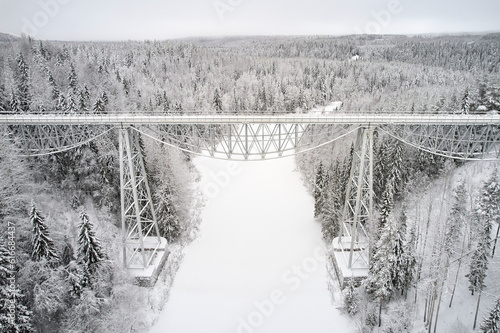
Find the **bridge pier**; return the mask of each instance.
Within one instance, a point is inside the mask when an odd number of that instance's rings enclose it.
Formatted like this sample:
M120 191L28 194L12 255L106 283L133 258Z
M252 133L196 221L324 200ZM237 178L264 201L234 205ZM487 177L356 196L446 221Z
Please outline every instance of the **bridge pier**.
M120 126L119 131L120 184L121 204L123 266L128 268L141 284L150 285L154 283L168 255L166 240L160 236L157 220L147 176L139 134L130 127L124 128Z
M334 265L339 281L341 285L345 284L345 281L351 278L358 280L362 279L367 276L369 265L369 239L365 227L366 223L369 223L373 217L373 143L374 127L370 126L358 128L357 136L352 156L351 170L347 184L343 211L340 223L341 234L336 238L332 242L334 252L333 259L335 260Z

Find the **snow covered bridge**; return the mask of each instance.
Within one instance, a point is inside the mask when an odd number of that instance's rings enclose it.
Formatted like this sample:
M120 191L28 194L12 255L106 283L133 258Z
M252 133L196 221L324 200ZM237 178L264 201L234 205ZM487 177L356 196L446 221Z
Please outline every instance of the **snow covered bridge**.
M259 115L241 114L205 114L163 115L128 114L124 112L108 114L0 114L0 122L14 141L21 143L26 155L52 154L79 146L113 130L118 130L119 140L124 263L126 267L147 271L146 275L154 275L155 259L160 251L166 252L166 242L160 238L139 141L141 135L195 154L208 154L213 158L248 160L277 158L303 152L329 143L351 133L357 133L354 156L345 201L342 220L342 235L335 242L334 247L339 253L338 261L343 260L349 272L358 268L362 271L367 267L367 238L362 223L373 215L373 135L375 128L408 144L431 153L452 158L468 160L477 159L500 159L500 116L496 114L474 115L439 114L414 114L338 113L326 115L308 114Z

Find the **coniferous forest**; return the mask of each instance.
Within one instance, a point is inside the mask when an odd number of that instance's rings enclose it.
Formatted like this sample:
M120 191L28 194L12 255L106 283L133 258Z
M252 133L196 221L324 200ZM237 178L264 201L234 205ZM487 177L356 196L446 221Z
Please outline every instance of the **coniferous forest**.
M239 37L186 39L169 41L85 42L40 41L29 38L0 38L0 111L19 113L77 113L100 114L120 112L154 114L223 113L305 113L340 100L342 112L482 113L500 111L500 34L460 36ZM133 283L120 261L120 188L117 139L109 133L87 144L58 154L24 157L16 143L2 135L0 146L0 326L4 332L146 332L153 322L151 311L162 307L182 256L182 248L195 238L203 199L193 190L199 176L188 153L143 139L143 146L161 233L174 247L159 280L166 282L147 291ZM493 278L499 273L497 241L500 228L500 184L495 163L452 161L409 147L379 131L375 136L374 188L377 219L370 224L371 259L369 277L359 285L352 283L344 289L342 304L361 332L371 332L380 325L384 332L437 332L438 319L444 308L453 307L456 294L465 289L483 311L473 320L477 331L498 332L500 286ZM339 233L339 224L352 157L353 137L348 136L334 143L297 156L297 168L315 200L314 214L322 226L324 241L330 243ZM16 321L9 320L8 293L16 290ZM469 332L472 324L456 327L456 332ZM15 263L10 262L11 244L15 244Z

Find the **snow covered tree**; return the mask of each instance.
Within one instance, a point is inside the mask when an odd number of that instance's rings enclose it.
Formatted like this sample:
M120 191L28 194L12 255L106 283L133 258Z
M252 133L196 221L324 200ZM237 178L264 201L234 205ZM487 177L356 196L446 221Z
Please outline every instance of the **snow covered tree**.
M314 197L315 201L314 212L314 217L319 217L324 204L325 194L325 183L326 175L323 166L322 162L320 162L315 178Z
M80 89L79 98L79 105L78 107L79 111L87 111L89 110L90 102L90 93L87 86L83 86L85 87L81 90Z
M381 313L383 301L388 299L394 293L394 286L393 281L396 259L394 254L395 250L394 242L396 231L392 216L390 216L382 229L380 238L375 245L374 253L370 261L370 265L368 277L364 282L366 291L370 294L379 299L379 327L381 324Z
M491 310L487 317L484 318L482 323L480 327L482 333L496 333L500 332L500 298L498 298L495 303L494 307Z
M49 69L47 76L48 74L48 80L52 89L51 95L52 99L56 101L59 99L60 91L56 82L53 76L51 71Z
M376 203L380 203L386 186L386 182L388 175L388 164L389 164L387 155L388 151L388 140L382 140L378 146L375 152L375 157L374 167L373 174L374 172L373 183L373 189L375 194L375 198Z
M16 67L14 73L14 77L16 88L14 95L18 103L18 108L22 111L29 111L31 103L31 91L30 70L26 62L22 53L19 53L16 58Z
M48 229L44 221L44 218L37 209L35 204L36 203L32 202L32 207L30 213L30 217L32 228L33 235L32 238L32 254L31 256L33 260L37 261L42 258L46 258L48 262L52 265L57 264L60 260L60 259L56 252L54 244L52 240L49 235Z
M492 252L492 257L495 251L496 245L496 239L500 231L500 184L498 180L497 174L497 170L495 170L491 176L484 184L478 201L477 206L476 212L480 219L489 225L491 229L494 222L498 225L495 239Z
M355 287L354 282L354 278L350 278L347 286L348 287L343 290L344 298L344 305L347 312L350 316L353 316L357 314L359 310L358 305L358 296Z
M61 261L64 266L67 266L71 261L75 259L74 256L74 250L67 237L66 235L62 253Z
M392 284L395 290L400 290L402 295L405 291L406 285L407 261L404 244L404 234L402 234L400 227L399 230L395 228L395 231L392 236L392 244L393 266L391 276L392 274Z
M473 296L475 291L482 291L485 286L484 281L488 264L488 259L487 255L489 251L490 247L490 242L491 224L486 220L480 221L482 227L479 232L479 236L476 248L472 256L469 268L469 272L466 276L469 281L469 289Z
M88 278L85 273L83 269L77 262L73 260L65 267L66 273L66 280L71 287L70 294L76 297L80 296L82 291L89 283Z
M87 272L91 275L95 273L100 263L104 258L100 242L95 235L93 226L85 210L81 210L80 217L81 221L79 225L79 237L78 260L85 268Z
M470 112L470 105L471 101L470 100L469 89L467 88L464 93L461 103L461 113L464 114L469 114Z
M213 106L217 113L221 113L223 111L223 107L221 98L220 93L218 88L216 88L214 93L213 102Z
M31 322L32 314L24 304L24 297L15 283L16 288L12 290L12 282L11 278L14 278L13 266L10 261L12 255L7 249L4 238L0 236L0 331L8 333L20 332L23 333L34 332ZM14 312L11 311L11 301L14 301ZM9 315L13 313L13 316Z
M160 232L160 236L166 238L169 243L176 241L180 237L181 233L181 229L176 210L175 206L173 202L173 195L169 187L165 185L165 186L157 191L155 195L157 206L156 210L159 230Z
M464 180L459 185L454 192L454 201L446 226L444 245L444 249L447 255L451 256L453 249L458 241L462 231L462 229L465 224L467 216L467 211L466 207L467 199L467 194Z
M103 113L105 111L105 107L104 103L100 97L99 96L93 105L92 109L95 113L100 114L98 113Z
M406 170L404 163L404 148L402 143L398 140L392 140L391 145L391 149L389 177L392 181L394 199L397 199L399 195L403 192L405 184L407 180Z
M74 64L72 63L70 63L70 67L68 75L68 80L69 94L71 95L75 95L77 94L78 86L78 80Z
M403 256L401 260L401 271L399 274L399 283L398 287L406 298L407 293L413 282L415 277L417 260L416 259L415 250L416 234L415 227L411 227L409 232L405 243L403 247Z
M389 179L386 185L386 187L384 191L382 196L382 200L380 204L380 214L378 227L380 231L383 229L387 223L388 219L389 219L393 209L393 192L392 179Z
M336 237L338 236L340 229L340 222L342 215L342 210L344 202L345 190L345 183L343 177L344 172L342 163L335 161L331 166L328 172L326 172L326 180L322 190L323 200L319 200L323 202L319 215L322 225L322 231L324 239L329 243Z

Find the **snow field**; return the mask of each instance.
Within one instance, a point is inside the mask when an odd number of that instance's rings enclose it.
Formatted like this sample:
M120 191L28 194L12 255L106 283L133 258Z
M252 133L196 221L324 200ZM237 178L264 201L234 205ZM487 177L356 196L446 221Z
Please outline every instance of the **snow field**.
M200 157L195 159L195 163L202 176L199 187L208 199L204 208L198 239L187 248L184 260L176 276L169 299L159 321L150 332L203 333L235 332L240 333L275 332L351 332L349 319L341 314L331 302L331 295L327 288L327 275L325 261L325 247L321 237L320 225L313 218L313 199L304 188L298 172L294 172L295 164L294 157L262 162L240 162L216 160Z

